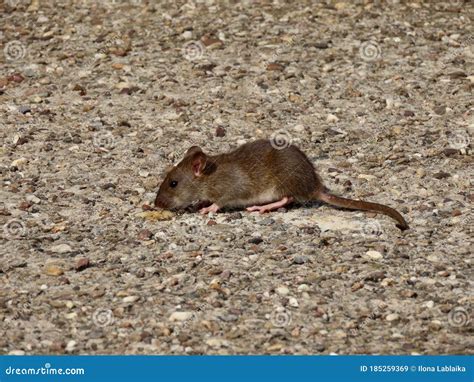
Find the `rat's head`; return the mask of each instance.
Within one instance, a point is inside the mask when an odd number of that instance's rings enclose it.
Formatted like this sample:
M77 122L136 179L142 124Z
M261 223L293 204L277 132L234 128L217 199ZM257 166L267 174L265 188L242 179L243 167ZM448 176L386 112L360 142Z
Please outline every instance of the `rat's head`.
M206 199L205 185L202 181L208 160L207 156L202 151L198 146L192 146L187 152L181 162L169 171L159 188L155 201L155 206L161 208L170 209L183 209L199 201Z

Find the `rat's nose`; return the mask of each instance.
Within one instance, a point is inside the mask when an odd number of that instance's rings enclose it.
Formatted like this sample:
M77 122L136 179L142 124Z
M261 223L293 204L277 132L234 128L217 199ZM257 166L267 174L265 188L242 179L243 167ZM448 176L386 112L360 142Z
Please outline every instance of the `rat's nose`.
M162 208L166 208L165 203L164 203L160 200L158 196L157 196L154 203L155 205L155 207Z

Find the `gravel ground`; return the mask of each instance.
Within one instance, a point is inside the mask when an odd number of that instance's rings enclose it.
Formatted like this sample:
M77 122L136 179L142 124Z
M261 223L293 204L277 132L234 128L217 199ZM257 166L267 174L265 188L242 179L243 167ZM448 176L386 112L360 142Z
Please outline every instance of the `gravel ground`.
M126 353L163 354L342 354L365 353L408 354L473 353L473 278L472 269L474 178L472 157L474 64L473 3L466 1L356 1L352 2L212 1L41 1L5 0L0 6L1 203L0 208L0 352L4 354L113 354ZM325 205L299 206L263 215L232 210L208 216L190 213L169 214L148 210L164 173L192 145L200 145L207 152L220 153L261 136L300 146L317 166L327 186L337 194L389 204L403 213L412 228L402 234L386 216L336 209Z

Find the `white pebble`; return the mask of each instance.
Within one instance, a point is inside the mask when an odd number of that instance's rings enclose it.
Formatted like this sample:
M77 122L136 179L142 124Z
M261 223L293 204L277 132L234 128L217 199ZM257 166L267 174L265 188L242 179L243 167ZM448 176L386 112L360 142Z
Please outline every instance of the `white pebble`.
M386 316L386 320L390 322L396 321L399 320L399 315L395 313L391 313Z
M425 304L426 307L430 309L434 307L434 301L430 300L431 301L427 301Z
M193 317L193 312L185 311L181 312L174 312L170 315L169 320L169 321L173 322L180 321L185 321L191 319L192 315Z
M374 260L378 260L383 258L383 256L380 252L372 250L370 250L365 253L366 257Z
M72 248L67 244L59 244L50 248L51 252L63 254L63 253L67 253L72 251Z
M194 34L190 31L186 31L182 33L182 37L186 40L188 40L192 39L193 35Z
M304 125L299 124L294 126L294 130L297 132L303 132L305 128L304 129Z
M124 303L131 303L136 302L139 298L139 296L126 296L128 297L124 297L123 300Z
M298 291L303 292L308 291L310 289L308 285L306 284L302 284L298 286Z
M74 351L76 346L77 342L73 340L70 340L67 344L66 349L64 349L68 352L70 352Z
M285 296L289 294L289 289L285 286L281 286L277 288L276 289L276 293L282 296Z
M25 351L21 350L11 350L8 354L8 355L21 356L25 354Z
M332 114L328 114L327 118L326 119L327 122L335 122L339 121L339 118L336 116Z
M30 194L26 195L26 200L35 204L39 204L41 201L42 200L38 198L38 197L33 194Z
M299 308L299 304L296 298L292 297L290 297L288 302L291 307Z
M19 168L25 165L28 161L26 158L22 157L22 158L17 159L11 162L11 167L15 167Z

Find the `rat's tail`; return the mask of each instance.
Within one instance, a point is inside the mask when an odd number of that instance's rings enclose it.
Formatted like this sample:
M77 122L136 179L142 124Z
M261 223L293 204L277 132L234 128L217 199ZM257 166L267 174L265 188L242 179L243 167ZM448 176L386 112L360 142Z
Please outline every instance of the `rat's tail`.
M409 228L408 224L399 212L392 208L381 204L357 200L348 199L336 196L322 190L318 190L313 193L313 199L317 201L322 201L333 206L356 210L362 210L367 211L378 212L386 215L392 218L397 221L396 225L401 231L405 230Z

